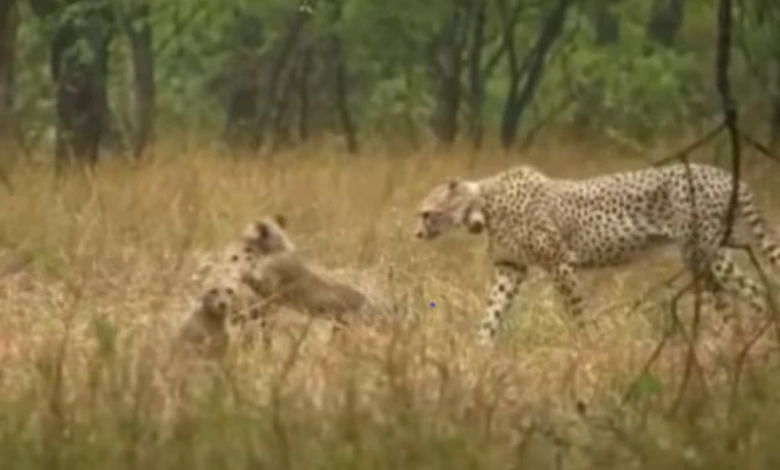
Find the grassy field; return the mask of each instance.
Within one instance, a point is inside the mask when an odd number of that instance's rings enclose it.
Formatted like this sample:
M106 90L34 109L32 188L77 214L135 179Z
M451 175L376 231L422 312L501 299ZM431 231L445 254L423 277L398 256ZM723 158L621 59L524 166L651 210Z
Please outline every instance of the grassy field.
M275 156L272 160L219 158L206 147L180 144L158 147L156 160L135 165L109 160L92 174L74 174L56 181L48 165L25 163L12 172L15 192L0 191L0 469L482 469L779 468L780 453L774 440L780 428L777 358L771 333L744 354L746 335L727 327L705 310L694 357L683 334L671 336L648 373L641 372L670 322L668 303L675 289L661 290L638 307L635 302L681 267L674 256L655 256L630 267L584 274L588 324L584 331L574 331L544 275L536 274L525 284L494 352L478 348L473 339L490 273L483 239L463 234L429 243L413 237L415 206L430 187L449 175L484 175L523 161L560 176L585 176L648 165L607 146L541 142L533 151L509 156L428 151L411 154L375 149L353 158L325 148ZM290 233L302 251L327 268L349 270L371 279L403 312L387 326L359 325L340 342L329 342L326 325L293 318L278 328L280 346L271 351L233 349L221 364L180 364L169 361L168 341L193 299L198 256L229 244L250 219L278 212L286 214ZM771 221L780 221L777 168L749 154L745 168ZM691 299L682 302L681 319L690 322ZM740 308L745 325L750 324L748 308ZM636 385L629 401L622 400L632 383ZM660 157L671 143L652 151Z

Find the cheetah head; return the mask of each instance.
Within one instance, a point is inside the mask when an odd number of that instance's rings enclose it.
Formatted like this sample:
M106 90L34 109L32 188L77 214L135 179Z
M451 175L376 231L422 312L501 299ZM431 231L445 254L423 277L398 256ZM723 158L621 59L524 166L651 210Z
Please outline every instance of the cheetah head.
M234 306L236 298L236 293L234 288L229 286L222 286L218 287L213 287L206 291L202 298L202 310L215 319L222 320L226 318Z
M273 217L266 217L248 224L245 228L242 235L242 240L245 245L245 251L250 251L264 255L280 252L294 251L295 247L285 232L286 223L286 219L282 214L278 214Z
M485 226L485 218L480 203L480 191L478 183L460 179L450 179L432 189L420 206L416 237L420 239L434 239L446 232L461 226L465 226L469 232L477 234L482 232Z

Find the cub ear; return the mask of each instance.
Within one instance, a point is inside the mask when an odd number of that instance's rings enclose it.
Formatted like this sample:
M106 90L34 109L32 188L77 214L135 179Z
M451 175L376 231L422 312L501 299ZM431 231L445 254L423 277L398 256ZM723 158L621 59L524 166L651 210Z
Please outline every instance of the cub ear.
M269 230L267 224L263 222L258 222L256 225L257 232L259 240L260 239L264 239L268 237L269 235Z
M286 228L287 223L287 219L286 218L283 214L279 213L276 213L273 218L278 225L282 228Z
M457 178L449 178L447 181L447 186L450 191L454 191L459 186L460 182L461 181Z

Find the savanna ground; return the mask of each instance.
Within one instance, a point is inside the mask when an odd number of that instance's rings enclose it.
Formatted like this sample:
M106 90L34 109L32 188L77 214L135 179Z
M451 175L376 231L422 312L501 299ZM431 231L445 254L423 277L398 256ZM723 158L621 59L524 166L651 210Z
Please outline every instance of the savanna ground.
M675 289L663 290L638 307L633 303L681 267L674 256L656 256L631 267L583 275L589 323L584 332L573 329L544 276L534 275L522 289L495 351L482 350L474 341L475 326L481 318L489 273L483 238L462 234L427 243L413 237L415 207L432 185L451 175L483 175L525 161L557 175L579 177L647 165L649 161L608 146L560 140L542 143L527 152L504 156L494 153L370 150L354 158L325 146L267 158L222 158L205 145L159 145L154 161L132 164L117 160L102 163L93 174L73 174L56 181L48 164L23 163L12 174L15 191L0 193L0 243L3 248L0 284L0 457L2 468L292 469L639 468L777 468L780 458L774 439L780 428L776 362L769 339L753 348L747 360L738 357L745 338L719 330L718 318L705 310L694 362L683 334L672 336L648 374L641 371L670 321L668 302ZM248 220L276 212L285 213L294 242L321 265L369 275L402 311L389 325L355 327L339 342L314 334L323 324L292 321L276 333L292 339L268 355L260 348L232 351L222 363L182 366L167 360L167 342L192 301L198 255L231 243ZM746 154L746 171L773 226L777 220L777 167ZM679 393L686 363L695 364L683 393ZM678 144L668 143L650 152L658 158ZM679 315L687 325L692 303L688 299ZM625 404L622 398L638 376L635 392ZM696 157L711 160L712 150L703 150Z

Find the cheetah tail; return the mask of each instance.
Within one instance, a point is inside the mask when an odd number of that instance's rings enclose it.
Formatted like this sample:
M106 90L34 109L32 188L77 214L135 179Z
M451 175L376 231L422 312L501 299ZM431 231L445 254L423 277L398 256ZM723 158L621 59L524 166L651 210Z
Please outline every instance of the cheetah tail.
M759 244L760 250L764 254L774 267L780 269L780 244L777 239L775 234L768 230L766 222L755 203L753 195L749 188L743 183L740 188L738 207L743 219L746 221L756 240Z

